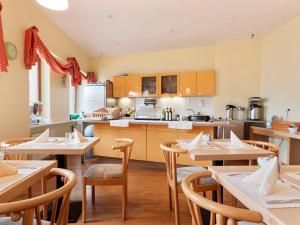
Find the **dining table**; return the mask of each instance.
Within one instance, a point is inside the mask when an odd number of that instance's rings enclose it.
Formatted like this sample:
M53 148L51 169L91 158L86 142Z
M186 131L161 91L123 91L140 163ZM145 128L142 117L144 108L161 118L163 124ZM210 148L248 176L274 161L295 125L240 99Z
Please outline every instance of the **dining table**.
M251 210L257 211L261 213L263 217L263 222L268 225L298 225L299 223L298 219L300 214L300 166L294 165L281 166L280 175L281 180L276 182L284 182L280 185L286 185L289 194L285 194L284 189L280 189L276 192L272 193L268 196L259 195L258 186L254 184L245 183L242 181L244 177L249 175L258 169L258 166L212 166L208 168L211 171L214 178L219 183L229 192L245 206Z
M17 168L18 168L18 173L13 175L4 176L0 177L0 203L4 203L12 200L34 184L38 182L45 176L49 173L51 169L57 167L57 162L48 160L7 160L4 162Z
M100 141L100 137L86 137L86 141L77 142L70 140L65 139L67 138L61 137L49 137L48 142L42 143L36 143L34 140L29 142L24 143L12 146L4 150L10 153L14 154L15 153L19 154L38 155L56 155L57 164L58 168L68 169L67 160L67 156L74 155L81 156L85 154L96 145ZM75 201L71 200L69 208L69 223L75 223L78 219L81 214L82 210L82 201ZM57 188L63 187L63 181L57 176L56 183Z

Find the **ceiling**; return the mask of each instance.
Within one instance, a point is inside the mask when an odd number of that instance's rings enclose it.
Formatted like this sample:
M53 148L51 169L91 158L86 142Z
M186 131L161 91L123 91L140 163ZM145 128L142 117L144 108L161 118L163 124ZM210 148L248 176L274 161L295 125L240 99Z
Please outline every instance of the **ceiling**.
M48 10L40 6L33 0L31 0L88 54L95 57L103 55L121 55L125 54L156 51L197 46L207 44L226 39L248 37L253 33L257 36L261 35L269 31L293 17L300 14L300 0L69 0L70 8L66 11L60 12Z

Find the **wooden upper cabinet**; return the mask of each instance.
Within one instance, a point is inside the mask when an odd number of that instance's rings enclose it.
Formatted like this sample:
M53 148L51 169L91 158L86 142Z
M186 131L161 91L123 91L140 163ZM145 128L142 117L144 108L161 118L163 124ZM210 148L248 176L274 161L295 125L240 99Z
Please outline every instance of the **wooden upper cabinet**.
M196 96L197 94L197 72L184 72L179 74L179 93L177 93L181 96Z
M215 72L212 70L208 71L201 71L197 72L197 96L214 96L215 94Z
M165 73L159 75L159 90L158 94L164 96L164 95L169 96L174 96L178 94L179 82L179 74L177 73Z
M137 97L141 95L141 77L138 75L127 75L125 79L125 95L131 97Z
M152 74L150 75L143 75L141 78L141 92L142 96L146 96L144 97L151 96L156 96L158 93L159 87L158 83L159 85L158 79L159 81L159 76L156 74Z
M127 96L126 93L126 77L128 76L114 76L113 79L113 96L117 98L118 97L123 97Z

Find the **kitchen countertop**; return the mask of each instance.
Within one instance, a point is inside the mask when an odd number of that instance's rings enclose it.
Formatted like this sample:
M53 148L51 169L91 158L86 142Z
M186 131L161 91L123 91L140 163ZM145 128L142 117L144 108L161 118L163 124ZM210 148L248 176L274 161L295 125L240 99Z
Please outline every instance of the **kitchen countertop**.
M168 125L169 121L151 120L143 120L125 119L129 121L129 124L154 125ZM211 122L194 122L193 125L196 126L212 126L216 127L220 126L224 127L227 126L231 126L230 123L230 121L215 121ZM110 123L110 121L108 120L104 120L88 119L84 119L83 122L94 123Z

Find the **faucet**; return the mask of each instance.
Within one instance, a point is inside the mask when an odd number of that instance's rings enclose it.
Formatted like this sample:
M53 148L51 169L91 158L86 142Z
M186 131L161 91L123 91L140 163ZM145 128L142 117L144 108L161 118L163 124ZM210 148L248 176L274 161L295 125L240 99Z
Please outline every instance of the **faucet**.
M192 112L192 115L195 114L193 110L189 108L185 110L188 111Z

